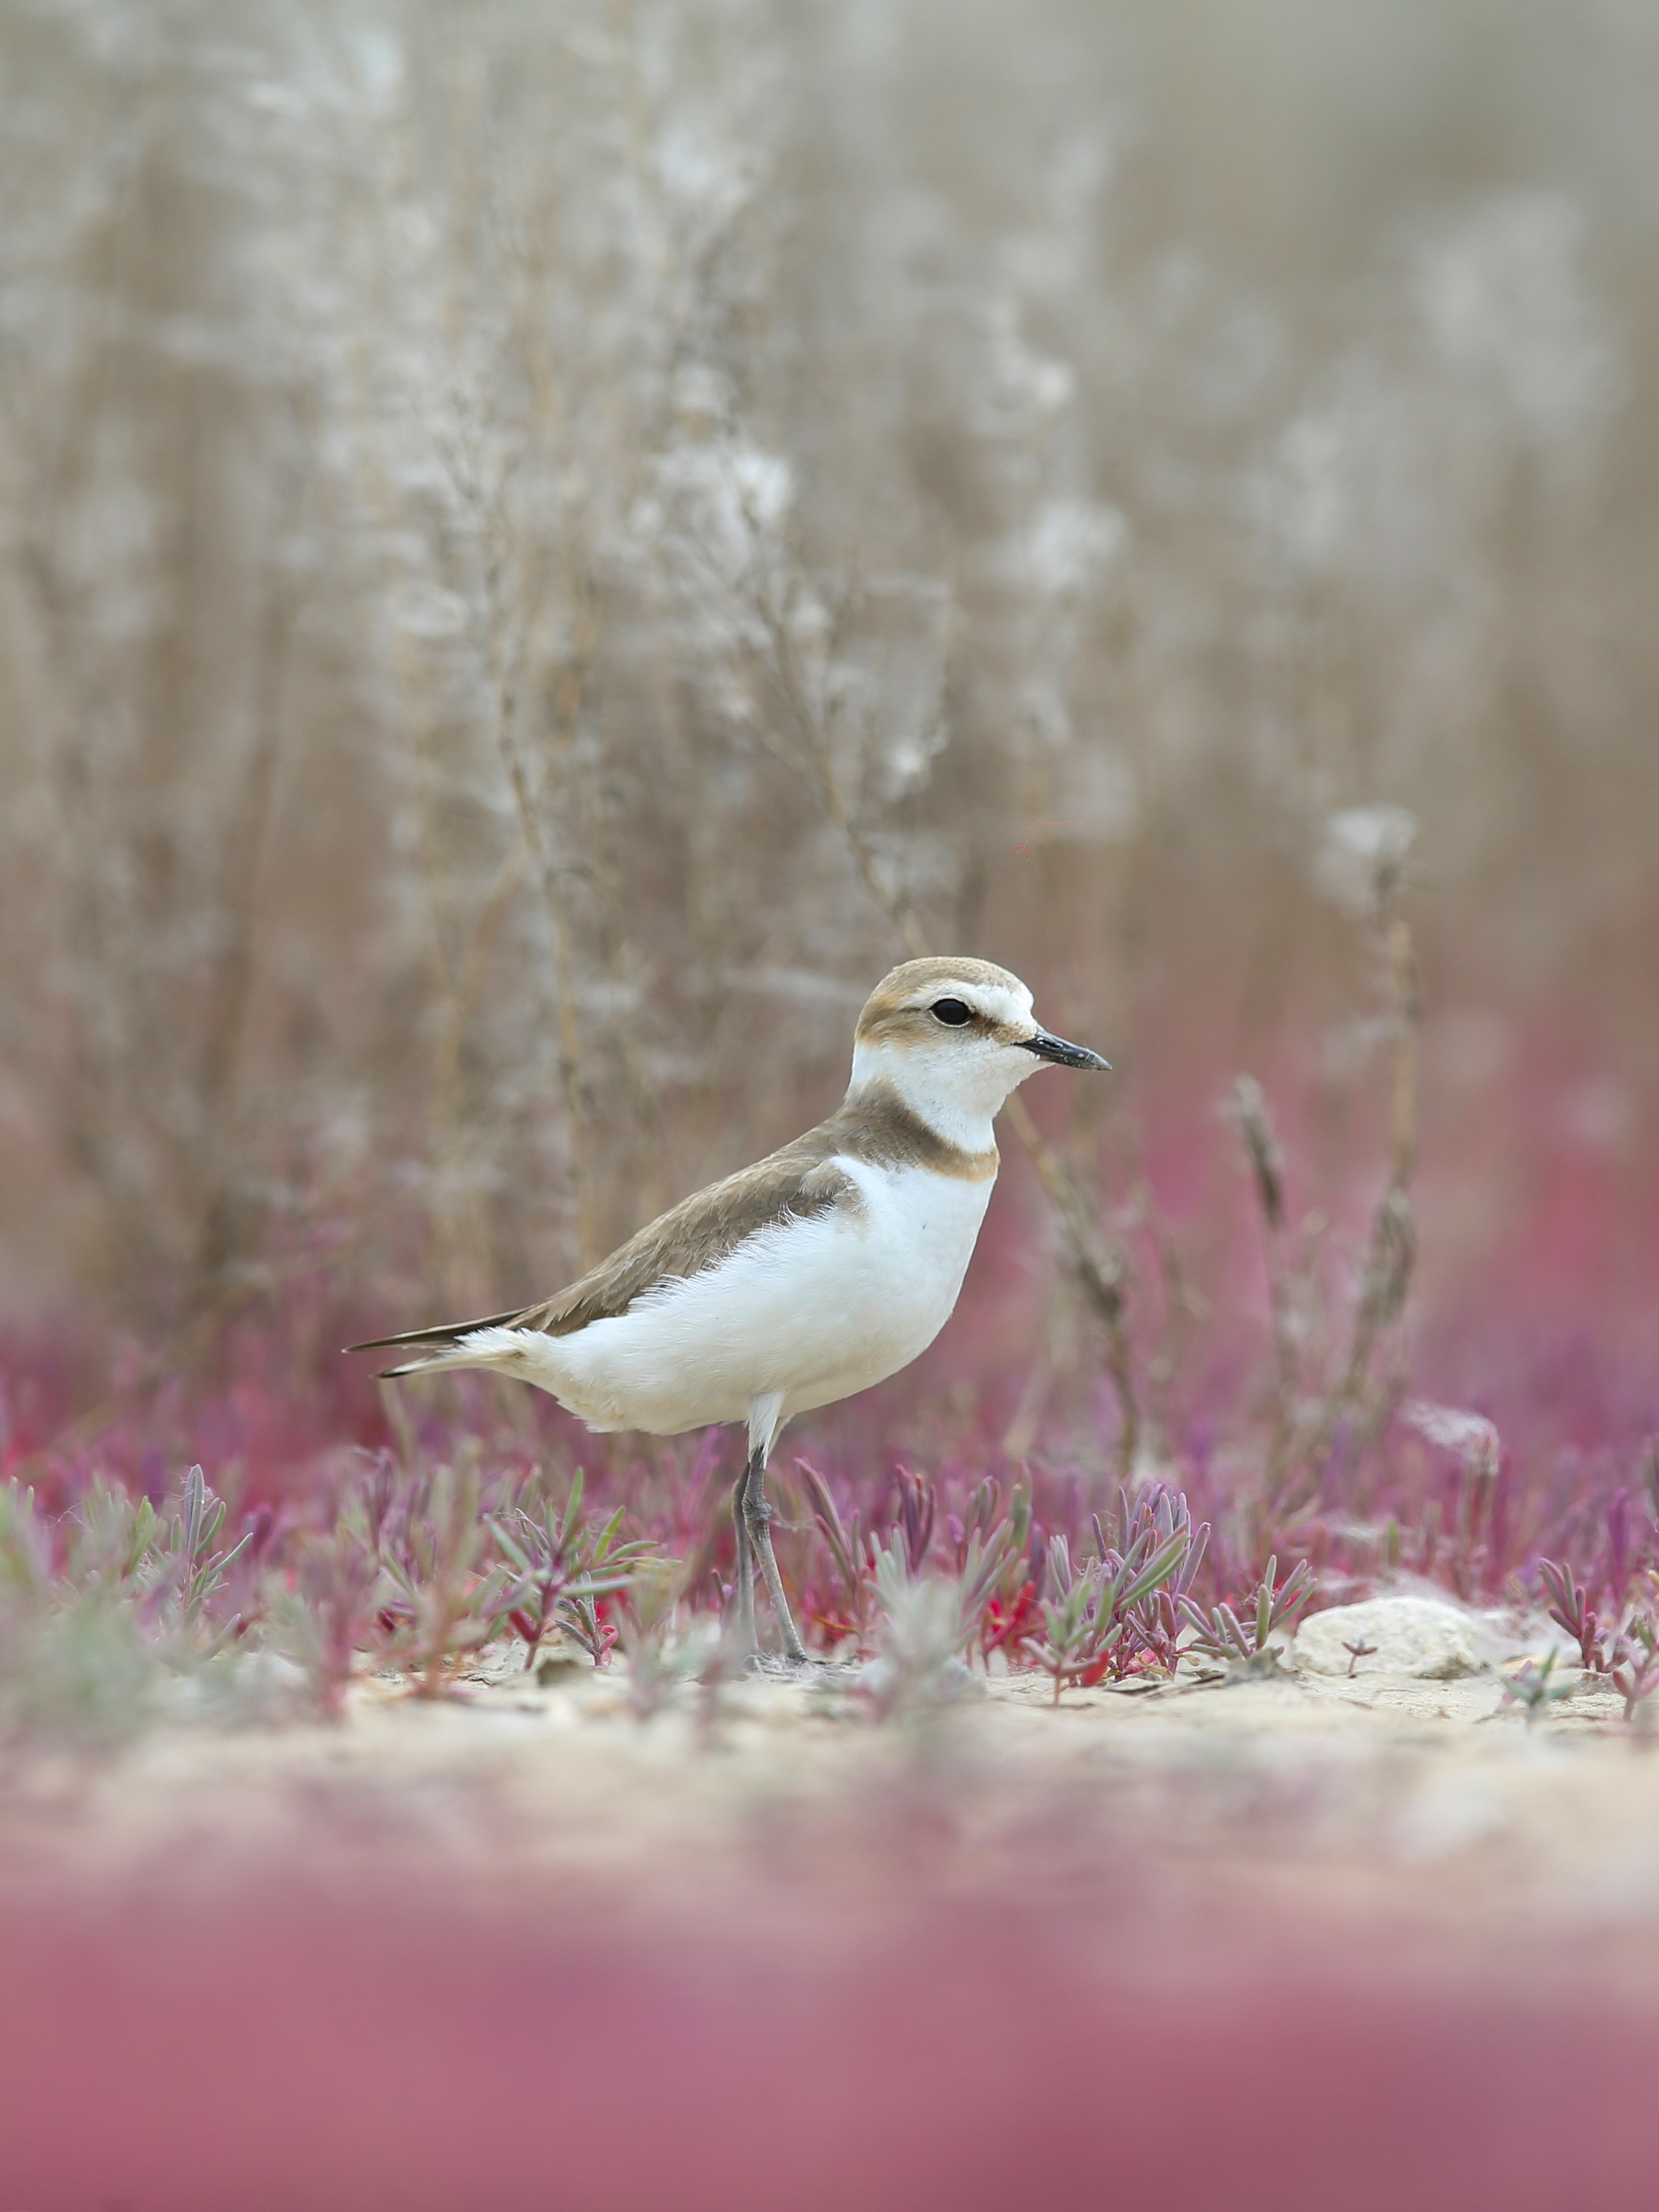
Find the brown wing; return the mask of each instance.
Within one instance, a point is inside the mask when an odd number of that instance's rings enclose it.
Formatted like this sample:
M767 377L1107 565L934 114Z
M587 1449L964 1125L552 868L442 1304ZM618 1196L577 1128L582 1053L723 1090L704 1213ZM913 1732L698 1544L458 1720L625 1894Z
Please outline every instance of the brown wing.
M762 1161L698 1192L641 1229L601 1264L548 1301L482 1319L409 1332L349 1346L347 1350L452 1345L477 1328L502 1326L538 1330L554 1336L570 1334L597 1320L622 1315L641 1296L665 1281L694 1274L718 1262L757 1231L785 1218L811 1218L858 1196L853 1181L830 1162L842 1139L837 1121L822 1125Z
M559 1337L627 1310L635 1299L667 1280L692 1275L716 1264L753 1234L785 1218L812 1218L856 1195L855 1187L842 1170L829 1164L834 1144L826 1124L751 1167L696 1193L639 1231L606 1261L553 1298L522 1312L515 1324Z

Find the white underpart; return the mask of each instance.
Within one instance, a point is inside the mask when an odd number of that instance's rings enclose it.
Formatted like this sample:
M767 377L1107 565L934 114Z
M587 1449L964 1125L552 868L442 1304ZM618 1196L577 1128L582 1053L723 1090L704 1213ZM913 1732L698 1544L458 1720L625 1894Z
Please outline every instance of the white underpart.
M665 1436L716 1423L743 1421L775 1430L793 1415L868 1388L905 1366L933 1341L953 1309L990 1195L992 1178L975 1182L922 1168L883 1169L842 1156L835 1163L856 1183L863 1205L776 1224L755 1234L714 1267L647 1292L621 1316L599 1320L564 1338L503 1328L474 1331L462 1341L468 1363L490 1367L547 1389L595 1430L636 1429Z

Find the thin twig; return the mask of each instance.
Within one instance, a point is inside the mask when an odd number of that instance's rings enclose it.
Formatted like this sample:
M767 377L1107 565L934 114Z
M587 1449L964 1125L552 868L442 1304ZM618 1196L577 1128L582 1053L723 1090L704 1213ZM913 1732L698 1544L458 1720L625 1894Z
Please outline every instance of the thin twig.
M455 470L456 482L471 512L478 539L491 684L494 732L549 922L557 1036L556 1065L567 1127L580 1260L585 1269L600 1256L588 1170L587 1120L575 1003L573 933L566 895L567 871L556 848L547 807L531 770L520 726L521 678L525 650L524 623L509 613L506 587L509 558L501 483L486 496L471 434L477 427L457 400L457 419L466 449L465 467ZM571 645L559 673L552 718L556 754L568 755L586 684L597 627L590 576L584 564L573 560L570 580L576 609Z
M1276 1369L1274 1438L1270 1450L1270 1486L1282 1472L1294 1437L1300 1380L1291 1287L1284 1255L1285 1210L1281 1152L1265 1094L1255 1077L1243 1073L1235 1079L1232 1109L1251 1166L1261 1220Z
M1283 1511L1285 1486L1297 1468L1312 1468L1328 1454L1344 1420L1358 1420L1362 1442L1377 1434L1398 1392L1397 1376L1378 1384L1372 1370L1379 1346L1404 1310L1414 1268L1417 1236L1409 1188L1415 1162L1417 1034L1422 1012L1410 927L1396 908L1397 875L1385 870L1376 884L1376 930L1386 955L1392 1019L1389 1080L1389 1142L1388 1180L1373 1215L1346 1352L1335 1386L1327 1390L1305 1422L1299 1418L1277 1434L1270 1455L1263 1510L1270 1519Z
M1332 1406L1330 1425L1358 1404L1377 1339L1403 1310L1416 1261L1416 1231L1409 1189L1415 1161L1417 1032L1420 1021L1420 1000L1412 938L1405 918L1392 908L1392 886L1379 892L1380 924L1387 954L1392 1012L1392 1047L1389 1079L1389 1175L1374 1217L1347 1362Z

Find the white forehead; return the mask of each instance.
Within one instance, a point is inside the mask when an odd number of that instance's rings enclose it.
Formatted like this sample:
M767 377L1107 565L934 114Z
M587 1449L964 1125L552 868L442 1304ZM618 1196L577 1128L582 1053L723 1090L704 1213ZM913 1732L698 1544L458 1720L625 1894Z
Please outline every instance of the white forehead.
M1033 998L1030 990L1011 975L1006 982L951 978L909 994L905 1005L924 1009L945 998L958 998L974 1012L996 1021L1018 1026L1031 1021Z

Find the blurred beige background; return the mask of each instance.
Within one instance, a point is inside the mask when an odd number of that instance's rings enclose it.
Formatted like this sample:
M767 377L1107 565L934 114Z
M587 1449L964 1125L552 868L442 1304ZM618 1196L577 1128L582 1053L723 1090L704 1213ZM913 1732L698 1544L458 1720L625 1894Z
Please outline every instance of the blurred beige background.
M532 1295L698 1181L781 1140L839 1096L855 1006L913 930L1024 971L1053 1021L1111 1054L1115 1087L1041 1103L1111 1189L1135 1148L1203 1142L1221 1080L1244 1064L1324 1094L1332 1173L1358 1138L1340 1102L1365 1091L1376 983L1345 902L1354 838L1415 836L1412 900L1429 991L1424 1127L1442 1252L1493 1253L1552 1146L1588 1161L1601 1208L1626 1215L1656 1096L1659 404L1659 12L1637 0L1093 0L1091 4L287 4L0 7L0 1307L21 1318L74 1299L155 1326L319 1255L392 1322Z

